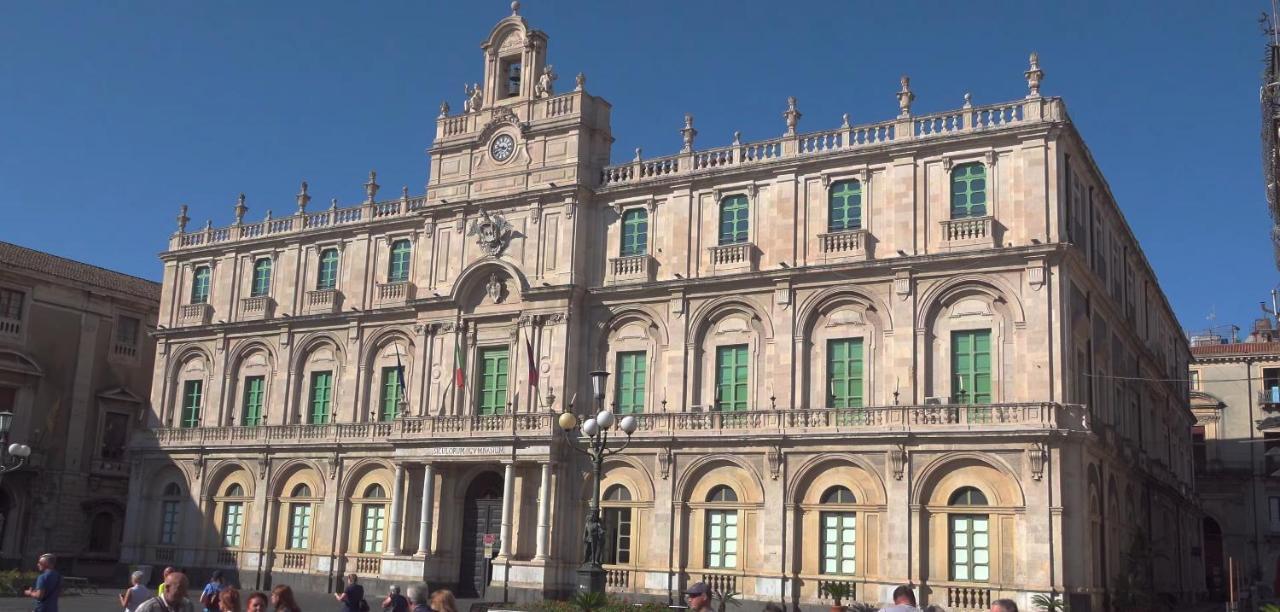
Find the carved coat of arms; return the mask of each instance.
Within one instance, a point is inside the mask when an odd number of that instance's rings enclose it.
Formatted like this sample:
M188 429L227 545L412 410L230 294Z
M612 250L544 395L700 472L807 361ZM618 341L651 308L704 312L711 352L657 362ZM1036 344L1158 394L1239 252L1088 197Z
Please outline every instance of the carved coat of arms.
M499 214L490 215L487 211L482 211L481 219L473 221L468 231L468 236L475 236L477 244L489 255L495 257L500 255L510 241L513 233L511 224Z

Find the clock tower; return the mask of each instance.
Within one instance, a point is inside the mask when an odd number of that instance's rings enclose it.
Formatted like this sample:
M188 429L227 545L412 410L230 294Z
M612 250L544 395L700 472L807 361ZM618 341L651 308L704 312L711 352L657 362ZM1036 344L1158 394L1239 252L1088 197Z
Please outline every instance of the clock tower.
M482 81L465 84L461 112L453 113L448 101L441 105L434 142L430 150L430 177L427 196L432 203L467 201L473 202L537 193L559 200L552 193L563 192L569 198L583 198L582 189L596 185L602 168L609 163L610 143L610 103L586 93L585 78L580 72L566 91L558 91L558 75L547 59L548 36L542 31L531 28L519 12L519 2L512 2L512 14L498 22L481 46L485 72Z

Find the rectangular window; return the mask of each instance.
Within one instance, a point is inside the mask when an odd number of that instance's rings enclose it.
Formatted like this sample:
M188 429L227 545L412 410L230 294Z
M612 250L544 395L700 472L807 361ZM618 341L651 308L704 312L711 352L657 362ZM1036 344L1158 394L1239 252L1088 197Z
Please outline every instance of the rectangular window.
M1264 393L1264 399L1262 403L1280 404L1280 368L1264 368L1262 371L1262 386Z
M165 545L172 545L176 543L177 538L179 502L174 500L165 500L162 505L160 532L160 544Z
M200 416L202 397L202 381L198 380L189 380L184 382L182 404L181 427L195 427L200 425Z
M362 532L360 553L379 553L383 552L385 528L385 504L364 504L363 509Z
M21 320L24 300L24 293L17 291L8 289L0 288L0 319Z
M289 537L289 548L295 550L304 550L309 549L309 541L311 526L311 503L291 503L290 508Z
M382 367L380 410L380 421L391 421L399 417L401 409L402 393L402 384L400 367L396 366Z
M331 290L336 288L339 259L339 255L337 249L325 249L320 256L317 281L317 290Z
M748 385L748 368L747 359L748 345L717 346L716 355L716 409L723 411L741 411L747 409Z
M330 422L332 402L332 371L321 371L311 373L309 424L324 424Z
M991 402L991 375L990 330L971 330L969 331L957 331L952 333L952 397L954 402L962 404L986 404Z
M856 571L855 553L856 537L856 512L822 512L820 518L822 529L821 572L825 574L853 575Z
M250 295L252 297L260 297L268 295L270 288L272 265L271 259L267 258L260 258L254 262L252 281Z
M138 334L140 323L139 319L133 317L121 315L117 320L115 340L118 344L134 347L138 346Z
M706 568L737 568L738 515L737 510L707 510L706 563Z
M978 163L967 163L955 167L952 171L951 194L951 219L957 219L987 216L986 179L985 165Z
M1206 437L1205 428L1202 426L1192 426L1192 433L1193 465L1196 473L1205 473L1207 466Z
M720 214L719 245L726 245L743 243L748 241L749 220L749 202L747 196L743 195L725 197L720 204Z
M612 564L625 565L630 563L631 541L631 508L604 508L603 517L606 537L605 538L604 564Z
M1200 372L1197 370L1191 370L1189 373L1189 389L1192 391L1196 391L1200 390Z
M620 256L624 257L646 255L647 251L648 213L645 209L634 208L624 212L622 219L622 240Z
M622 352L617 354L616 402L618 414L637 414L643 412L645 400L646 374L646 352L642 351Z
M951 579L955 581L984 582L989 581L989 528L987 515L950 515L951 531Z
M208 302L210 289L211 275L211 269L207 266L200 266L195 269L192 282L191 299L191 304L204 304Z
M835 182L831 185L829 193L829 209L828 232L837 232L855 230L861 228L861 211L862 197L860 181L855 180Z
M265 380L264 376L254 376L245 378L244 385L244 391L241 426L257 426L262 424L262 420Z
M223 542L226 547L236 548L241 545L241 536L243 524L243 504L239 502L228 502L224 504L223 531Z
M394 242L391 249L391 253L389 265L388 278L389 283L407 282L409 278L410 262L412 250L412 246L409 240L402 239Z
M863 339L857 339L836 339L828 341L827 352L827 370L830 408L863 407Z
M496 415L505 413L507 403L509 354L507 347L482 349L480 353L480 364L481 370L479 396L479 407L478 414L483 415Z
M100 457L105 460L112 461L121 461L124 457L127 445L129 415L115 412L106 412L103 416L102 444L100 450Z

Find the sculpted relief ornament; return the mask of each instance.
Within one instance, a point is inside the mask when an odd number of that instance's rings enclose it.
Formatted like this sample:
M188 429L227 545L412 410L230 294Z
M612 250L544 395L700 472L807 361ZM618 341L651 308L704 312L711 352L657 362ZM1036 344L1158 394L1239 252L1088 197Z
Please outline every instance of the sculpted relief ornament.
M472 222L468 232L468 236L475 236L477 245L486 252L489 256L496 257L500 255L509 243L514 234L511 224L500 214L491 215L486 211L482 211L482 219Z

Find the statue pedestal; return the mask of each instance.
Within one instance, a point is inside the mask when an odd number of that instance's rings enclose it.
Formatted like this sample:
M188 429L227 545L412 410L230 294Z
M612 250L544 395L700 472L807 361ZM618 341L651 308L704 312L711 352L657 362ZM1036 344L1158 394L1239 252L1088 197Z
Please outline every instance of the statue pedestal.
M605 593L605 569L600 565L588 562L580 565L576 573L577 577L578 591L584 593Z

